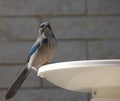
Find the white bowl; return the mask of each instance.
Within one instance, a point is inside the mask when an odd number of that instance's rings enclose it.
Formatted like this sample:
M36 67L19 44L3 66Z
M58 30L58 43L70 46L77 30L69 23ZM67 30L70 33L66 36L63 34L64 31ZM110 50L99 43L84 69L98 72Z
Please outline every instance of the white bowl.
M85 92L91 92L95 89L100 88L113 88L115 87L120 88L120 60L118 59L115 59L111 60L92 60L80 61L76 61L64 62L51 64L45 65L39 68L38 73L37 75L47 79L47 80L56 85L60 87L74 91Z

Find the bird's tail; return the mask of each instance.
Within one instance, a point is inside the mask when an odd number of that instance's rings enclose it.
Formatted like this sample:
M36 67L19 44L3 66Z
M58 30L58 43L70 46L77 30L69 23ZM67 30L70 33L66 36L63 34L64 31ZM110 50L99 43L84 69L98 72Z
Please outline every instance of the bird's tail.
M20 74L17 79L8 90L5 97L7 99L9 99L14 96L24 81L27 77L30 71L26 66L25 68Z

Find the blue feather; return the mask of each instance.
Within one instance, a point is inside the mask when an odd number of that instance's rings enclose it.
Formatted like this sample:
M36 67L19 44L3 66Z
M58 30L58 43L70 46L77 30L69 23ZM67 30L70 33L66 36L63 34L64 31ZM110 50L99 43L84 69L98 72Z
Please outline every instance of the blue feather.
M28 55L27 62L29 62L30 57L33 55L40 46L40 42L39 42L35 44L31 49Z

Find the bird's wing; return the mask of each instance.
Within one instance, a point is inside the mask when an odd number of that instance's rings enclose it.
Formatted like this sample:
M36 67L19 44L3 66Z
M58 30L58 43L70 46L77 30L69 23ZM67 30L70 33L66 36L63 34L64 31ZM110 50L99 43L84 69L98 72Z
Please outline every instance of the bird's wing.
M40 41L36 41L36 42L30 50L27 58L27 62L29 62L31 56L35 53L37 49L41 47L42 43L41 45Z

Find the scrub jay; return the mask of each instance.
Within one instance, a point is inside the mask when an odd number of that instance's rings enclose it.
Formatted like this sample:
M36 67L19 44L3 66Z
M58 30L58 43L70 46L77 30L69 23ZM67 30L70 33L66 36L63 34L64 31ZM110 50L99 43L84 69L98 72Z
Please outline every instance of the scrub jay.
M33 69L37 71L37 69L41 66L46 64L50 62L55 52L57 44L57 41L54 35L50 25L48 22L44 22L40 25L39 34L39 35L36 41L31 49L29 53L26 61L26 65L22 72L20 74L17 79L8 90L6 95L6 99L9 99L14 96L24 81L28 76L32 68Z

